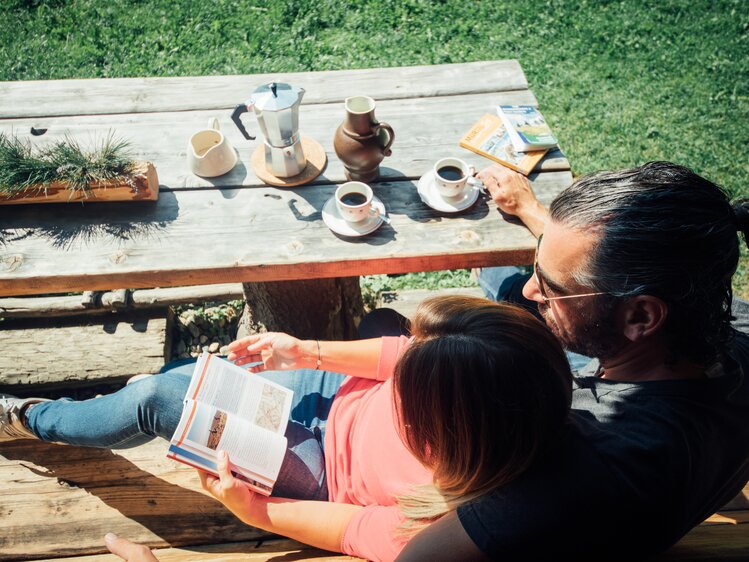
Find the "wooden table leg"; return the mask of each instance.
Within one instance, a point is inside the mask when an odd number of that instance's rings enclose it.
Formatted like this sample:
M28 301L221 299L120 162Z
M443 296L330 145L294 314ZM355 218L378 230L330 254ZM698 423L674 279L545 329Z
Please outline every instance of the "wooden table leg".
M237 338L260 331L282 331L303 339L343 340L356 339L356 330L364 312L358 277L248 283L242 284L246 302L245 308L239 324Z

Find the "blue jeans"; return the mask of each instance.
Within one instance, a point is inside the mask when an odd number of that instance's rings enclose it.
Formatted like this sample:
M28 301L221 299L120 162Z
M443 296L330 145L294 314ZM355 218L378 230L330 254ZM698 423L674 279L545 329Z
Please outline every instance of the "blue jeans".
M536 303L525 298L522 294L523 287L532 274L526 272L515 266L481 268L478 281L486 296L491 300L508 302L523 306L540 318ZM592 359L586 356L569 351L565 351L572 371L579 371L589 363Z
M59 442L75 445L116 449L138 446L159 436L170 440L177 426L183 409L183 402L194 366L194 359L168 364L160 374L140 380L112 394L78 402L66 398L34 405L28 412L27 425L42 441ZM325 426L334 397L344 378L341 374L311 370L264 372L263 376L295 391L287 431L288 448L272 495L290 498L328 500L323 445Z

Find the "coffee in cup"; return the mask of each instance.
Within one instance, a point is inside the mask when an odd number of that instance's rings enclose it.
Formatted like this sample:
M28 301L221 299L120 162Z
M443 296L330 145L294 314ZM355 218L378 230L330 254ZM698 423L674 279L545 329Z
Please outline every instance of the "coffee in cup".
M443 158L435 163L433 170L434 176L434 182L438 192L444 197L455 197L461 195L468 181L468 179L473 173L473 168L469 166L466 162L457 158Z
M338 187L335 194L335 202L340 214L344 220L354 223L361 222L367 219L373 212L372 207L373 191L368 185L362 182L354 181L343 183Z

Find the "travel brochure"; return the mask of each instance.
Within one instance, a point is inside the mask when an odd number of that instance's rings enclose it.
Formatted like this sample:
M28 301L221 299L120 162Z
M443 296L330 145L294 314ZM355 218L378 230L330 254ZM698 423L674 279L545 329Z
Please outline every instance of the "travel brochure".
M270 495L285 455L287 441L284 435L288 421L293 393L294 392L217 356L207 353L199 355L185 399L183 413L169 447L167 457L217 475L217 452L223 450L228 453L236 476L247 482L253 490L264 495Z

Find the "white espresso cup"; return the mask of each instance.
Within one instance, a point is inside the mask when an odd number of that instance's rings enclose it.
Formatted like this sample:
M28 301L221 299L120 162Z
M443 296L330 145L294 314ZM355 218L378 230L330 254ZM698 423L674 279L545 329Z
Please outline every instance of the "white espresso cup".
M443 158L436 162L433 167L434 179L434 183L439 193L444 197L456 197L462 194L470 177L475 173L475 169L462 160L457 158Z
M361 222L377 212L372 207L373 193L372 189L365 183L356 181L351 181L342 184L338 187L335 193L335 202L341 217L348 222L355 223Z
M218 119L210 118L208 122L208 128L197 132L191 136L187 149L187 160L189 169L195 174L202 177L214 177L222 175L230 171L236 165L238 156L226 137L221 133Z

